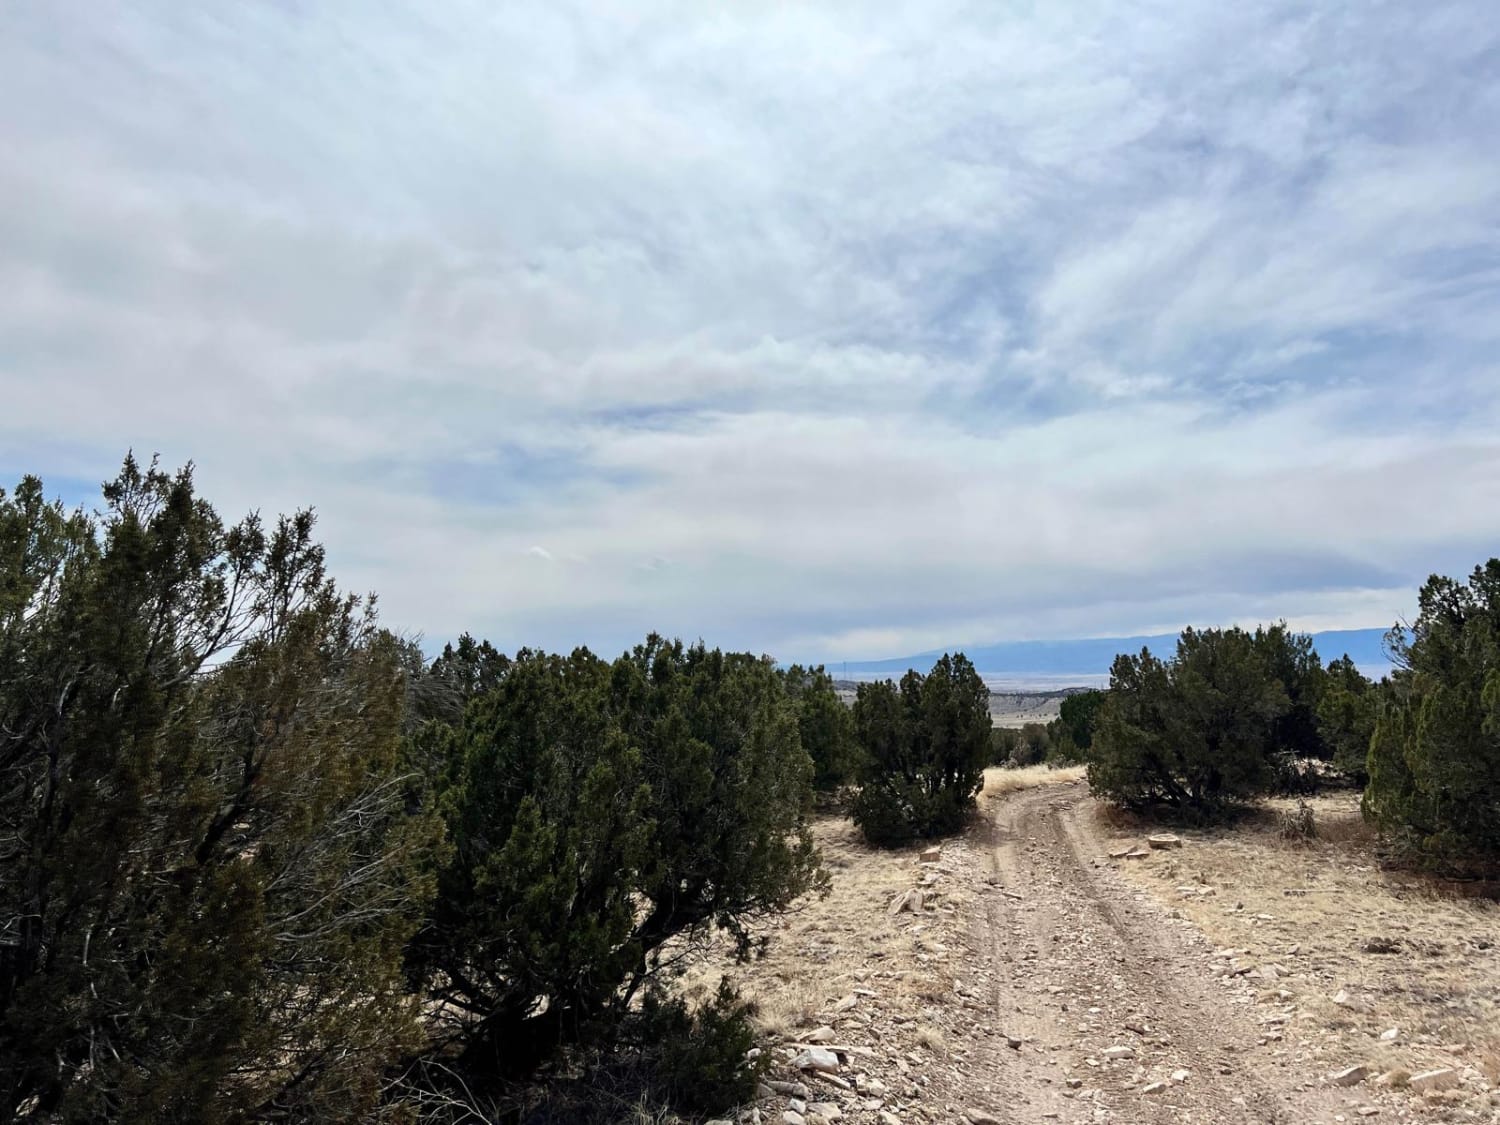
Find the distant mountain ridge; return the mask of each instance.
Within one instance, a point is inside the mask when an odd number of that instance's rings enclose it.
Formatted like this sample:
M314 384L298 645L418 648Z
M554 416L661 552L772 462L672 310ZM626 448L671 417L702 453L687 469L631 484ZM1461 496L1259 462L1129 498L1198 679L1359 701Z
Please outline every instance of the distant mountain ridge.
M925 672L943 652L963 651L986 678L1013 678L1082 676L1095 677L1107 675L1116 654L1138 653L1143 647L1164 658L1174 653L1179 633L1046 641L1024 641L938 649L903 657L869 661L831 661L826 664L831 673L860 678L898 676L912 667ZM1366 674L1383 675L1392 667L1382 647L1385 628L1319 631L1311 634L1315 648L1325 663L1347 654Z

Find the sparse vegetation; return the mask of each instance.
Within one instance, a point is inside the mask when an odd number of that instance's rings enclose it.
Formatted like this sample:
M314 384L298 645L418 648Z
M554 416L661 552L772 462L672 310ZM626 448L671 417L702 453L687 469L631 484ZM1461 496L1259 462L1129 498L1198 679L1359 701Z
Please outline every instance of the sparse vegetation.
M227 526L194 491L191 471L170 475L128 460L93 518L48 503L35 479L0 497L0 1053L0 1114L19 1122L468 1120L519 1112L514 1082L551 1074L561 1118L719 1112L750 1097L767 1056L752 1051L758 1035L793 1036L827 1014L830 996L783 957L775 979L693 988L691 972L709 950L743 960L760 949L766 922L829 882L813 843L812 795L858 782L852 822L820 822L841 895L836 907L906 920L858 943L861 966L898 932L918 965L951 951L927 930L941 916L950 939L961 922L935 867L964 863L962 846L918 857L869 850L959 832L982 792L991 816L1006 793L1085 777L1123 819L1160 802L1207 814L1275 791L1308 759L1369 780L1362 821L1343 805L1267 803L1245 821L1266 883L1280 862L1316 879L1381 838L1433 867L1487 875L1500 859L1500 560L1477 569L1466 585L1434 576L1422 590L1417 623L1390 639L1401 669L1376 686L1346 658L1322 667L1307 640L1281 626L1184 632L1172 658L1120 656L1107 691L1071 694L1054 722L992 731L987 687L962 653L894 683L862 684L848 710L825 672L653 637L612 662L588 652L504 654L467 634L433 660L380 627L370 602L340 594L325 573L310 514ZM951 1001L958 977L924 970L899 978L915 1011ZM1149 850L1132 854L1196 904L1206 875ZM964 1025L911 1027L909 1044L934 1056L961 1055ZM799 929L824 966L843 957L828 915L813 915ZM1363 935L1359 951L1378 957L1437 945L1407 932ZM985 882L997 900L1026 901L1022 892ZM1071 801L1023 797L1037 813Z

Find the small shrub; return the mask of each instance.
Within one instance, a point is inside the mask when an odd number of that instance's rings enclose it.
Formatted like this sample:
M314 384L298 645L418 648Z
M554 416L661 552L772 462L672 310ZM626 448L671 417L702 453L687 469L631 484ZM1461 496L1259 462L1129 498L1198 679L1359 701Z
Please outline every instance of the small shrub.
M1286 811L1281 814L1278 830L1278 834L1282 840L1290 842L1303 842L1316 838L1318 834L1314 811L1310 805L1305 801L1299 801L1296 809Z
M1014 728L996 727L991 730L989 765L1010 765L1020 741L1020 731Z
M1048 726L1037 722L1025 723L1018 733L1018 741L1012 752L1010 761L1013 766L1024 767L1040 764L1048 759L1053 746Z
M751 1101L770 1056L748 1057L756 1041L752 1020L756 1012L754 1003L743 1000L727 980L722 980L714 998L694 1012L680 999L647 994L638 1022L639 1039L653 1090L678 1110L689 1113L714 1114Z

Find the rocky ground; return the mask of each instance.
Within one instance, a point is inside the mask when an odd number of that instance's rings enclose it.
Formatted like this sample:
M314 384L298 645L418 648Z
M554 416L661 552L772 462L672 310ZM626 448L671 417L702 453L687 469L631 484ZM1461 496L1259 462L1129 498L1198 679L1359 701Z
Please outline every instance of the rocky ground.
M834 892L783 921L764 960L739 974L739 984L760 1002L774 1060L762 1098L740 1116L763 1125L1079 1122L1211 1122L1500 1121L1485 1037L1500 975L1484 933L1494 936L1496 912L1484 905L1458 907L1473 952L1455 1015L1452 996L1402 994L1410 1046L1381 1039L1366 1028L1389 1018L1361 971L1342 967L1323 931L1339 924L1336 912L1318 924L1305 907L1291 932L1260 899L1286 870L1246 901L1234 885L1234 867L1255 857L1219 847L1234 836L1178 835L1175 846L1152 848L1134 826L1103 818L1074 771L1041 778L1056 782L1014 792L1013 771L992 771L978 829L931 852L877 853L866 850L843 820L821 821L817 830L834 879ZM1451 909L1435 901L1407 903L1408 926L1414 911ZM1442 1036L1434 1027L1463 1035L1463 1043L1417 1042ZM1369 1017L1348 1028L1351 1001ZM696 983L705 990L718 978L710 965ZM1425 1003L1432 1019L1419 1023L1413 1013ZM1320 864L1314 848L1295 854Z

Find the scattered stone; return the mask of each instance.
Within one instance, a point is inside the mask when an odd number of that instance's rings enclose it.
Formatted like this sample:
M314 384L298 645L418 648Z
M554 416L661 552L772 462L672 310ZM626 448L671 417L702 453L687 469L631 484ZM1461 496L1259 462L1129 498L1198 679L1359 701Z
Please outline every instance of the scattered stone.
M897 895L892 900L888 908L888 916L896 916L903 912L921 913L924 903L923 893L917 889L910 889Z
M1081 1078L1075 1077L1068 1077L1066 1080L1066 1084L1069 1089L1078 1089L1082 1087L1083 1083Z
M1146 1095L1155 1095L1166 1091L1171 1088L1171 1083L1162 1081L1154 1081L1143 1088L1141 1092Z
M1365 1081L1369 1077L1371 1072L1369 1068L1358 1064L1328 1075L1329 1082L1336 1086L1345 1087L1357 1085Z
M1152 849L1166 849L1179 848L1183 847L1183 841L1180 837L1170 833L1159 833L1148 836L1147 842Z
M776 1092L774 1088L764 1082L758 1082L756 1088L755 1096L756 1100L761 1100L775 1096Z
M841 1014L849 1011L858 1005L858 996L851 994L839 1000L834 1006L833 1011L837 1014Z
M1362 1117L1368 1117L1376 1115L1381 1111L1376 1107L1367 1105L1358 1107L1355 1112Z
M1128 1059L1135 1057L1135 1051L1131 1046L1117 1045L1105 1049L1101 1054L1107 1059Z
M1004 1036L1007 1046L1011 1049L1019 1051L1023 1044L1023 1039L1008 1034Z
M941 858L941 846L933 846L923 850L920 855L920 862L924 864L934 864L939 862Z
M782 1121L787 1125L807 1125L803 1115L793 1110L788 1109L782 1113Z
M1180 1084L1188 1081L1191 1076L1191 1072L1186 1069L1179 1069L1172 1072L1171 1079L1174 1083Z
M878 1114L881 1125L902 1125L901 1119L893 1112L886 1110L880 1110Z
M1460 1076L1454 1068L1441 1068L1412 1075L1409 1081L1410 1088L1418 1092L1437 1091L1453 1088L1459 1084Z
M842 1111L838 1105L830 1102L812 1102L807 1104L807 1113L820 1117L826 1121L835 1121L842 1117Z
M1000 1119L984 1110L969 1108L964 1110L963 1117L972 1125L1002 1125Z
M1399 1035L1399 1029L1393 1027L1382 1032L1378 1038L1382 1041L1389 1042L1395 1041Z
M801 1041L808 1044L825 1044L834 1040L837 1034L833 1028L825 1025L817 1028L803 1036Z
M799 1053L791 1064L798 1070L831 1073L837 1072L840 1066L837 1055L833 1052L822 1047L812 1046Z

